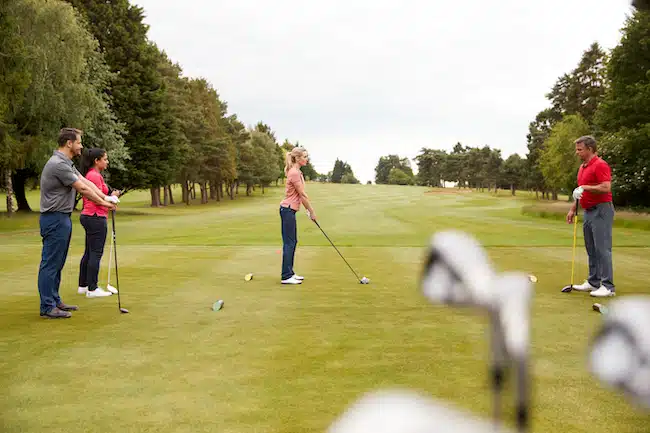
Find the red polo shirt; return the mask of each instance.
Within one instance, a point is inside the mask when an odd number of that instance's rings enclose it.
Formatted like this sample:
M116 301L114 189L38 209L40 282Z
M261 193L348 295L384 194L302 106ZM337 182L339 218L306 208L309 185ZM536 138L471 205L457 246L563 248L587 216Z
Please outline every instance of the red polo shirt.
M577 179L578 186L589 185L597 185L606 181L611 181L611 170L608 164L598 156L594 156L587 164L581 164L578 172ZM612 193L598 193L590 192L585 190L580 200L580 204L583 209L588 209L600 203L612 202Z
M108 217L108 208L97 204L83 196L83 205L82 214L91 216L96 215L100 217ZM85 178L95 184L104 195L108 194L109 189L104 180L103 176L98 171L92 168L86 174Z

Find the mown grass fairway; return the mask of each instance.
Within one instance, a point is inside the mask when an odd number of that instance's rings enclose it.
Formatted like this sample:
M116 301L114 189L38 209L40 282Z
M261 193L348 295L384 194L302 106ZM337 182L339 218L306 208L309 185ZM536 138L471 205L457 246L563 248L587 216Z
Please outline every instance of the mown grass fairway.
M450 191L428 195L423 187L311 184L307 187L323 228L355 269L372 280L370 285L360 285L317 227L302 212L298 214L299 243L295 270L307 278L301 287L279 285L281 239L278 206L282 188L268 188L266 195L190 207L148 208L147 193L127 194L116 219L121 300L131 314L119 315L116 296L90 300L76 294L77 267L82 253L83 230L75 213L72 243L60 290L64 301L81 306L71 320L45 320L38 316L37 273L41 249L37 214L0 220L0 372L2 432L238 432L322 432L347 406L367 391L385 387L410 387L489 417L491 405L487 374L486 318L471 311L432 306L420 294L417 286L425 245L436 230L455 228L472 232L483 242L498 269L524 270L538 276L533 314L534 432L639 432L649 420L618 394L602 388L586 369L586 346L601 318L590 309L594 299L583 293L562 294L559 289L570 282L572 226L560 221L521 215L527 199ZM615 281L620 295L650 292L650 231L616 227L614 234ZM575 282L584 280L588 263L579 229ZM105 285L109 246L107 241L100 282ZM512 422L512 388L506 397L508 422ZM214 313L210 306L220 298L226 302L223 310ZM252 282L243 281L248 272L255 273ZM31 205L38 209L38 197L32 196Z

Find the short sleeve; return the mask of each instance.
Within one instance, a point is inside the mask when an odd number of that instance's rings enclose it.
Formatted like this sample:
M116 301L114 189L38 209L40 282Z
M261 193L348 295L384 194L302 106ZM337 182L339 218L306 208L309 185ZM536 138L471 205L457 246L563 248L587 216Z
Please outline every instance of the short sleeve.
M85 177L85 178L94 184L100 189L102 188L102 183L100 177L101 176L98 172L94 170L89 170Z
M60 163L55 166L54 175L64 186L69 186L76 182L79 178L78 171L72 166L62 163Z
M609 166L606 162L602 161L597 166L594 172L596 180L599 183L611 181L611 170Z
M289 183L296 185L301 183L301 172L298 170L293 170L289 171L287 179Z

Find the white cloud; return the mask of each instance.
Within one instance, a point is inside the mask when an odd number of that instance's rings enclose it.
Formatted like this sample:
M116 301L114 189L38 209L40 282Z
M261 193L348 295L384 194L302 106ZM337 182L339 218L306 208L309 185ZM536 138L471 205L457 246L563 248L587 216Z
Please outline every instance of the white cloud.
M583 51L594 41L609 49L617 43L630 7L627 0L534 0L402 1L348 1L249 0L227 1L189 0L135 0L145 10L150 36L190 76L203 76L213 84L232 112L249 125L261 120L270 125L280 139L298 140L309 149L314 164L320 172L330 171L337 156L349 162L361 182L374 178L374 166L379 157L391 153L413 158L423 146L449 149L458 141L468 145L488 145L501 149L504 156L515 152L525 156L527 125L547 103L544 96L558 77L576 66ZM362 162L370 158L371 166Z

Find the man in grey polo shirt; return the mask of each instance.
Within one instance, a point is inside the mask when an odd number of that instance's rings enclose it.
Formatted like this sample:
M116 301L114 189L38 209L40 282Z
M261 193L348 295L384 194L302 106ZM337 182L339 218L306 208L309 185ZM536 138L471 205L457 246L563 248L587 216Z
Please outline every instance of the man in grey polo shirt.
M116 210L117 197L104 195L93 183L85 179L74 166L72 158L81 154L82 148L80 130L72 128L62 128L58 138L58 148L43 168L40 181L41 196L40 205L40 231L43 245L38 277L38 287L40 298L40 315L49 318L71 318L71 311L75 311L79 307L63 303L59 295L61 273L67 257L72 231L71 217L77 192L98 204L106 207L110 210Z

